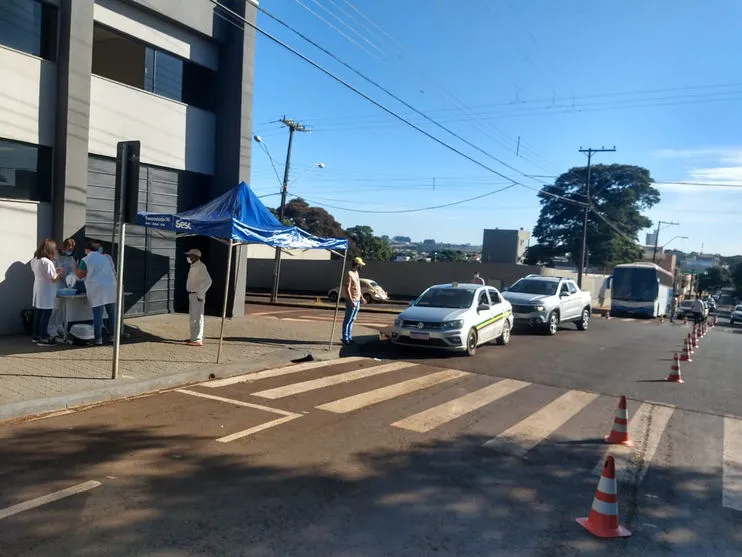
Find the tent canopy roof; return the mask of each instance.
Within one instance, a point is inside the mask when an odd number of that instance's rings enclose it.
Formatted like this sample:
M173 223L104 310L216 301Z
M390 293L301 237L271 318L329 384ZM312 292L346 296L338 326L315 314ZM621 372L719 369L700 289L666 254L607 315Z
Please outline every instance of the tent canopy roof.
M319 238L295 226L284 226L257 197L246 183L242 182L231 190L203 205L194 209L175 214L138 212L137 217L137 225L173 231L180 234L205 236L232 241L239 244L263 244L278 248L343 250L348 248L348 240L344 238Z

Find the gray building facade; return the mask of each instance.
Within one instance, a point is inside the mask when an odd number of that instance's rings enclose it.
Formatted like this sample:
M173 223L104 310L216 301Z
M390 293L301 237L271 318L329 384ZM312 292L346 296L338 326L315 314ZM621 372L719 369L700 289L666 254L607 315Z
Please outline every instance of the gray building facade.
M517 230L485 229L483 232L481 263L504 263L513 264L522 263L529 244L530 232L523 229Z
M113 236L113 210L116 143L125 140L141 140L139 210L174 212L189 209L222 194L250 175L254 44L254 30L220 17L221 10L207 0L1 0L0 5L0 74L4 85L0 93L0 231L8 244L0 249L0 315L9 316L0 323L0 334L16 332L20 326L19 311L31 305L32 276L27 264L40 239L75 237L81 255L85 237L100 239L109 250ZM210 313L220 313L225 281L226 247L203 238L177 238L172 234L129 226L125 254L125 310L129 316L182 311L188 305L184 290L187 265L182 253L192 246L201 249L215 283L208 299ZM238 248L230 278L229 314L242 315L244 306L246 251ZM251 0L221 0L224 5L254 23L257 9Z

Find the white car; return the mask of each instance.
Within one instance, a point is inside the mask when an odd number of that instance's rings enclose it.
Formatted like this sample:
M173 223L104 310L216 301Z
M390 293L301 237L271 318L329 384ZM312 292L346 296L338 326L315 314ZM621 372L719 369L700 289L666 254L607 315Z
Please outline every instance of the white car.
M360 279L361 287L361 295L367 303L376 302L385 302L389 301L389 294L375 281L370 279L362 278ZM335 302L338 296L338 288L334 288L328 292L328 297L330 301ZM341 296L341 300L343 300L345 296Z
M429 288L395 319L391 335L392 343L402 346L428 347L463 352L469 355L474 355L478 346L494 340L501 345L508 345L513 324L512 305L493 287L471 284L452 283L433 286Z
M742 322L742 305L737 305L731 313L730 316L730 323L733 324L736 322Z

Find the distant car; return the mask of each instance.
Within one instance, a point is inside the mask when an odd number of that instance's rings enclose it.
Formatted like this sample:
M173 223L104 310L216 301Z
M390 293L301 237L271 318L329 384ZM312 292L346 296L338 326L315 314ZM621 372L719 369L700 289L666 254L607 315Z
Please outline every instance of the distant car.
M360 279L361 287L361 295L367 303L376 302L385 302L389 301L389 297L387 293L376 281L370 279L362 278ZM334 288L328 292L328 298L333 302L337 301L338 295L338 289ZM341 295L341 301L345 297Z
M683 300L679 305L676 312L676 318L682 319L687 317L692 316L693 310L693 306L694 300Z
M705 301L709 313L714 314L717 312L717 305L714 299L710 297Z
M731 313L730 316L730 323L733 324L736 322L742 322L742 305L737 305Z
M519 325L525 325L540 328L550 335L556 334L560 323L569 322L574 322L579 330L588 330L591 313L591 293L581 290L573 280L557 277L551 277L532 274L520 279L503 293L504 297L512 303L515 321Z
M453 283L431 286L395 319L391 335L391 343L402 346L415 346L463 352L470 356L475 354L478 346L493 341L500 345L508 345L513 324L512 306L495 288L476 284L464 284Z

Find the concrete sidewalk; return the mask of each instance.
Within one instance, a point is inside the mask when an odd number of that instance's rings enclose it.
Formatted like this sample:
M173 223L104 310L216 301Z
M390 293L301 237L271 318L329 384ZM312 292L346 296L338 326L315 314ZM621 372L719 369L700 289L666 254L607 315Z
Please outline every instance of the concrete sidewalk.
M288 322L268 317L230 320L226 323L221 365L216 364L220 319L206 317L206 337L204 347L190 347L183 344L188 334L188 316L176 314L126 319L124 328L131 335L121 346L119 379L111 380L112 347L70 347L64 346L41 348L32 343L30 337L0 337L0 421L66 409L72 407L132 396L174 386L207 380L210 376L225 377L287 364L294 360L310 355L315 359L327 359L356 354L358 348L346 348L336 343L328 351L331 323L310 323ZM368 340L379 339L376 331L357 327L357 337Z

